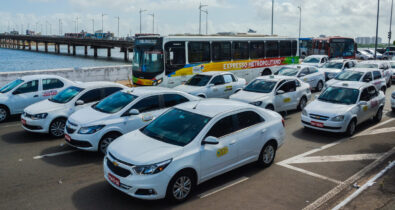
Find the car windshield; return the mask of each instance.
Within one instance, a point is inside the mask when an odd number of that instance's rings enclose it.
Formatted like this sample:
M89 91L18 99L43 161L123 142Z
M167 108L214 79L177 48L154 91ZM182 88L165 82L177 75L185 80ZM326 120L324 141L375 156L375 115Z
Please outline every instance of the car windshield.
M15 80L11 82L0 88L0 93L6 93L13 89L25 81L22 81L24 80L18 79L16 80Z
M303 63L319 63L320 61L320 59L316 57L306 57L303 61Z
M299 70L300 69L294 68L284 67L282 68L278 71L275 73L278 75L293 76L296 76Z
M373 68L377 69L378 68L378 64L361 63L357 63L359 64L356 64L355 68Z
M318 98L318 100L332 103L347 104L347 105L351 104L355 104L358 98L359 93L359 89L345 88L341 87L329 86Z
M198 75L195 75L191 78L185 83L186 85L195 86L204 86L208 83L212 76L206 75L202 75L196 74Z
M347 81L360 81L360 80L364 73L362 72L348 71L344 71L346 72L343 72L339 74L335 77L336 80Z
M324 68L339 69L341 69L343 65L343 63L337 62L328 62L324 64L323 67Z
M390 62L391 67L394 71L395 67L395 62ZM394 58L395 58L395 57L394 56Z
M263 93L270 93L274 88L277 83L276 81L270 81L262 79L256 79L248 84L243 90L245 91Z
M97 104L92 106L92 108L98 111L106 113L115 113L119 111L129 104L137 98L137 96L121 91L119 91L102 100L98 103Z
M74 97L80 93L83 89L78 87L72 86L70 87L69 87L60 92L52 98L48 99L51 101L57 103L66 103L73 99Z
M211 118L202 115L175 108L173 108L168 111L160 116L147 126L139 130L146 135L157 140L171 144L180 146L184 146L191 142L199 133L210 120Z

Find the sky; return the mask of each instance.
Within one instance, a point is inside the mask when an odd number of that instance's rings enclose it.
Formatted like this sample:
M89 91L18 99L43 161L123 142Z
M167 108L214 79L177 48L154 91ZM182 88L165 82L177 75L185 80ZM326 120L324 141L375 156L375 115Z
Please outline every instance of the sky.
M203 9L208 9L208 33L227 32L247 32L249 28L255 30L260 34L271 34L271 14L272 0L266 0L11 0L0 0L5 1L0 8L0 32L14 29L19 31L28 29L46 34L59 34L59 20L61 20L61 33L75 32L77 22L79 31L84 30L92 33L93 28L97 30L102 28L102 13L104 31L111 31L117 35L119 15L120 36L139 33L139 9L146 10L141 14L142 33L153 33L152 13L155 17L154 32L162 35L181 33L198 33L199 27L199 4L209 5ZM376 26L377 0L274 0L274 34L285 36L298 37L299 29L299 10L297 6L301 5L302 11L302 37L309 37L321 35L335 35L351 37L364 36L375 36ZM388 41L387 36L390 18L391 0L380 0L379 35L384 43ZM202 12L202 33L206 33L206 14Z

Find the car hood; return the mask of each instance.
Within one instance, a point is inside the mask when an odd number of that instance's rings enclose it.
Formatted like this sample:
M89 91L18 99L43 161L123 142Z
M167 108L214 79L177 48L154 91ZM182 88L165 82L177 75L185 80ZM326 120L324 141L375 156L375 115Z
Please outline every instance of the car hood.
M232 95L231 95L229 99L241 101L246 102L253 102L260 101L264 100L269 97L271 93L262 93L252 92L241 90L240 91Z
M204 91L206 88L206 86L194 86L184 85L180 85L173 88L176 90L181 91L189 93L193 93L204 92Z
M151 138L147 136L140 132L140 130L136 130L120 137L111 143L108 149L109 152L118 159L122 160L135 165L145 165L152 164L164 161L175 157L179 155L183 151L183 147L170 144L160 141Z
M327 81L326 84L328 87L336 83L341 82L340 80L335 79L331 79Z
M79 125L96 124L97 124L97 122L105 119L111 116L111 114L100 112L93 109L93 108L89 106L87 107L86 107L73 113L68 119L72 122Z
M57 111L63 109L67 109L67 103L65 104L52 102L47 99L42 101L41 101L28 106L29 107L26 107L24 111L30 114L35 114L52 112Z
M317 63L302 63L303 65L308 66L313 66L317 67L321 64Z
M346 112L352 108L352 105L340 104L331 103L320 101L317 99L307 105L305 109L306 110L308 114L313 114L322 115L330 117L341 115Z
M343 70L340 69L326 68L320 68L321 71L328 73L339 73Z

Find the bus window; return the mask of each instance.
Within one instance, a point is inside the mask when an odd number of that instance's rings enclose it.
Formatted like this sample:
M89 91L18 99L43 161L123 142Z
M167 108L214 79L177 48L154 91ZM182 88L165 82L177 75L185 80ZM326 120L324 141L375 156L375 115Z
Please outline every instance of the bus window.
M297 41L295 40L290 41L292 42L291 46L292 48L291 52L291 56L296 56L297 54ZM307 49L306 50L307 52Z
M291 41L280 41L280 45L279 43L280 49L280 57L284 57L291 56Z
M248 42L235 42L235 40L232 44L232 58L235 60L248 59L249 57L249 47Z
M166 73L170 73L174 71L184 67L186 63L185 54L185 42L169 42L165 44L165 49L166 69Z
M189 42L188 45L188 51L189 63L195 63L210 62L210 43L208 42Z
M231 43L229 42L212 42L212 60L215 61L224 61L231 60Z
M250 55L251 59L255 59L262 58L266 57L264 55L265 50L264 52L264 42L251 42L250 45Z
M278 57L279 55L279 50L278 41L267 41L266 44L266 57Z

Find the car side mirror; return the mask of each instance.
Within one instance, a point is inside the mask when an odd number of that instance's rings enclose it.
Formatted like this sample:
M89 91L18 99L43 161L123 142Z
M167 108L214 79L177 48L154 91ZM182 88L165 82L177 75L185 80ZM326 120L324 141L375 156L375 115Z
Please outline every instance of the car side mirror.
M218 138L211 136L206 137L202 142L202 145L207 144L215 145L219 143Z
M282 90L277 90L276 94L279 95L284 94L286 92Z
M140 114L139 110L135 109L130 109L132 110L129 110L128 114L131 115L136 115Z
M365 101L361 101L357 104L360 106L366 106L367 104L367 102Z
M83 105L85 102L82 100L77 100L75 104L75 105L80 106L78 105Z

